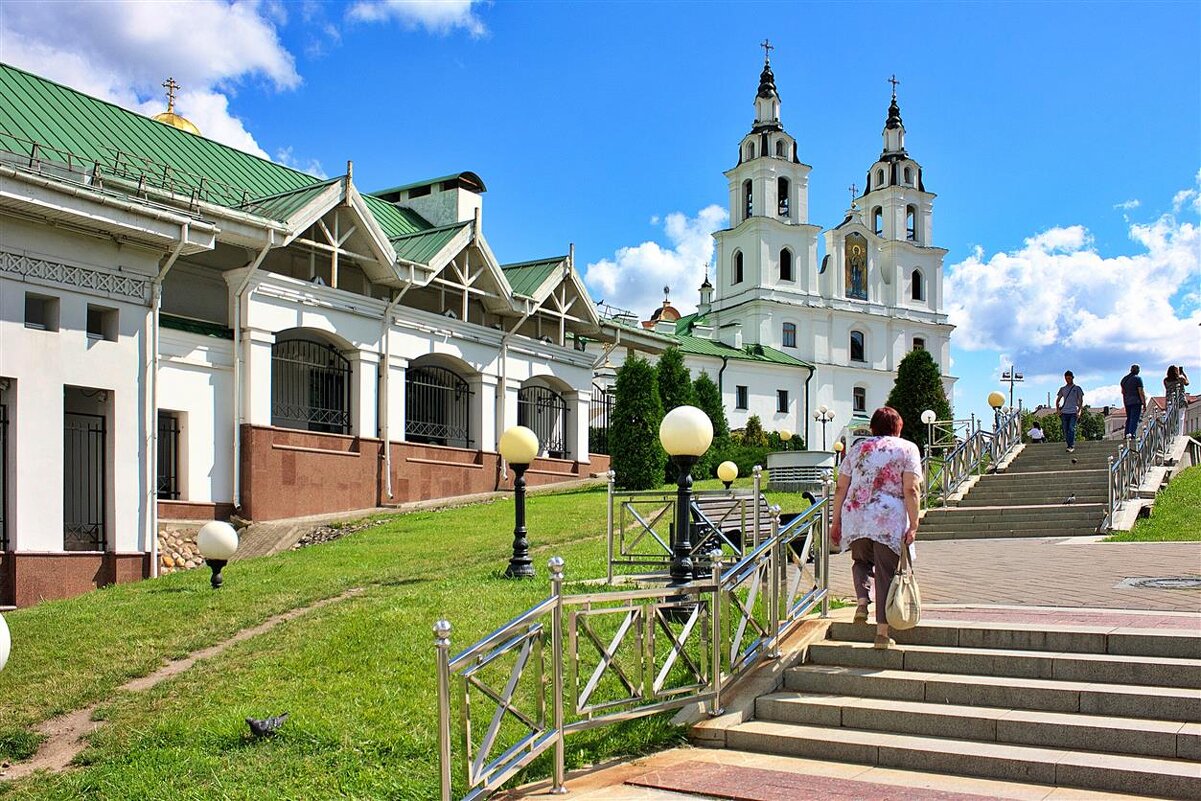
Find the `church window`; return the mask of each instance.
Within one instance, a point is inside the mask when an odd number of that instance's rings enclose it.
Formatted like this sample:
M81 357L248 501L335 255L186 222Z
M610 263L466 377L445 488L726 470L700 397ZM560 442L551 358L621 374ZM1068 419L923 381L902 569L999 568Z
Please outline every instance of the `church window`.
M790 249L785 248L780 251L779 266L779 279L785 281L790 281L794 280L793 267L793 255Z
M744 219L749 219L753 214L753 204L752 181L747 180L743 182L744 208Z
M925 339L920 337L914 337L912 350L925 350Z
M784 140L777 140L775 148L775 155L781 158L785 157L786 153L786 146Z
M876 183L878 188L883 187L884 183L884 173L883 169L878 169L877 174Z
M913 300L924 300L925 295L924 290L924 283L922 273L916 269L911 273L911 296Z
M866 389L863 387L853 387L853 412L866 413L867 408L866 395Z
M916 207L911 205L906 207L906 237L908 241L916 241Z
M878 236L883 236L883 215L881 207L875 207L872 212L873 232Z
M736 251L733 258L734 266L733 284L739 284L743 282L744 278L744 259L741 251Z
M904 167L904 181L906 185L912 185L912 172L910 167Z
M790 207L790 181L784 177L779 177L777 183L778 209L778 216L785 217L789 217Z
M846 236L844 250L844 267L845 297L864 300L868 300L867 279L867 239L858 233L853 233Z
M789 409L789 390L777 390L777 413L788 413Z
M865 337L862 331L854 330L850 332L850 361L865 362Z
M736 385L735 400L735 408L738 410L748 410L748 387L744 385Z
M782 340L783 347L796 348L796 324L787 322L783 323Z
M753 142L749 142L746 147L746 160L751 160L755 158L755 146Z

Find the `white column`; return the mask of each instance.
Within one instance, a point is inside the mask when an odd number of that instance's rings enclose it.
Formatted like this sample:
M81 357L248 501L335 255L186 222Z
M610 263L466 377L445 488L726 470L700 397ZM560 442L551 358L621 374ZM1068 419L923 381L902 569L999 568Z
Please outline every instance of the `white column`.
M392 442L405 440L406 407L406 382L408 359L396 356L390 356L388 367L389 371L387 389L381 408L386 409L388 428L388 437ZM381 437L382 435L382 420L381 422Z
M496 390L499 380L495 376L476 374L470 378L468 382L472 395L471 399L470 422L471 435L475 449L495 451L498 443L498 433L496 427Z
M375 350L358 349L344 354L349 361L352 369L350 392L350 434L358 436L377 437L377 426L378 404L377 393L380 356Z
M520 386L520 382L510 380L507 387L503 398L498 398L497 402L503 405L502 413L503 412L500 432L512 426L517 425L518 419L518 401Z
M243 358L242 369L242 423L264 426L271 426L271 406L272 347L275 342L275 334L265 330L249 327L243 330L242 341Z
M589 463L589 423L591 395L591 391L576 391L563 394L568 407L568 426L565 435L569 457L580 463Z

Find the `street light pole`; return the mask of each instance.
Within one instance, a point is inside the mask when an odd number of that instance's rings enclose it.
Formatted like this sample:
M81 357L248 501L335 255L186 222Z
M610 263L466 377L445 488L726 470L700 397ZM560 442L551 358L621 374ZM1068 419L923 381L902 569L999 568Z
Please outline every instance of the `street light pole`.
M1014 387L1015 383L1024 382L1024 375L1016 371L1015 367L1012 363L1008 371L1003 372L1001 377L1003 382L1009 382L1009 404L1010 408L1014 408Z
M835 415L833 411L823 404L813 414L813 419L822 425L823 444L822 449L824 452L827 448L827 432L826 428L829 422L833 421Z
M513 426L502 434L498 448L502 456L514 471L515 522L511 558L504 574L506 578L534 578L535 572L529 553L529 545L525 511L526 485L524 474L538 453L540 447L537 437L532 430L523 426Z
M709 447L713 438L712 424L707 415L697 407L685 405L673 409L664 416L659 429L660 442L678 469L676 505L671 540L670 586L680 586L689 583L693 577L691 532L692 468Z

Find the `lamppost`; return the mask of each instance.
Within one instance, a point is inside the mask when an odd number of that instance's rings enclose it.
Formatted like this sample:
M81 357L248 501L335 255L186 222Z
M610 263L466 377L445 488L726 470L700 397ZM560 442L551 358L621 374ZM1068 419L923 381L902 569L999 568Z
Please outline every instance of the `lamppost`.
M1009 370L1003 372L1001 376L1001 381L1009 383L1009 405L1011 409L1014 405L1014 384L1024 382L1024 378L1023 374L1016 371L1015 367L1012 364Z
M524 473L538 454L540 446L536 434L526 426L514 426L503 432L499 442L500 454L514 471L515 528L512 548L513 552L504 575L508 578L534 578L535 572L530 556L525 517L525 506L526 484Z
M201 555L212 570L211 585L214 590L219 589L223 583L222 570L237 550L239 543L237 532L229 523L214 520L203 524L197 535L197 547Z
M779 429L778 435L783 445L783 450L791 450L790 442L793 437L793 433L789 428Z
M11 649L11 636L6 622L2 614L0 614L0 671L2 671L7 662Z
M675 522L672 532L672 558L669 572L672 586L686 585L693 577L693 566L690 556L692 545L690 540L692 487L691 469L710 446L713 436L712 423L704 412L697 407L685 405L676 408L667 413L660 424L659 437L663 448L675 463L678 470Z
M836 455L836 459L835 463L836 465L840 464L843 452L845 448L844 444L840 441L833 444L833 450Z
M835 416L833 411L823 404L813 414L813 419L822 425L823 444L822 451L827 449L826 428L828 423L834 420Z
M929 460L933 444L934 430L934 424L937 418L936 414L932 409L927 409L921 413L920 419L927 427L926 453L927 463Z
M717 476L723 483L726 489L730 489L732 484L738 475L738 467L735 462L727 460L721 463L717 469Z

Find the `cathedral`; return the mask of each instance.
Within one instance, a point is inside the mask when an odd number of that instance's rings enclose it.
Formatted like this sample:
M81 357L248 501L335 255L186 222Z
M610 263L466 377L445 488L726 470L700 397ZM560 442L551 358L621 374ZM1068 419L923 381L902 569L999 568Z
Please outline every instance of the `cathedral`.
M781 124L781 100L770 62L770 45L764 44L767 52L754 102L756 118L738 146L738 163L727 171L730 228L716 232L716 271L701 287L697 314L680 317L675 328L694 374L707 367L708 358L686 344L701 334L735 351L784 354L807 369L744 370L741 383L721 382L731 428L741 428L756 413L767 429L800 431L814 450L864 427L874 409L884 404L893 386L899 361L912 349L927 349L943 372L948 398L955 379L948 375L951 327L943 310L942 263L946 250L934 244L932 225L933 195L924 184L922 167L908 154L895 80L883 132L883 150L868 169L862 193L852 190L854 200L837 225L824 231L809 220L808 188L811 166L802 161L798 142ZM813 418L823 406L834 414L824 425ZM823 240L825 255L819 258L818 237Z

